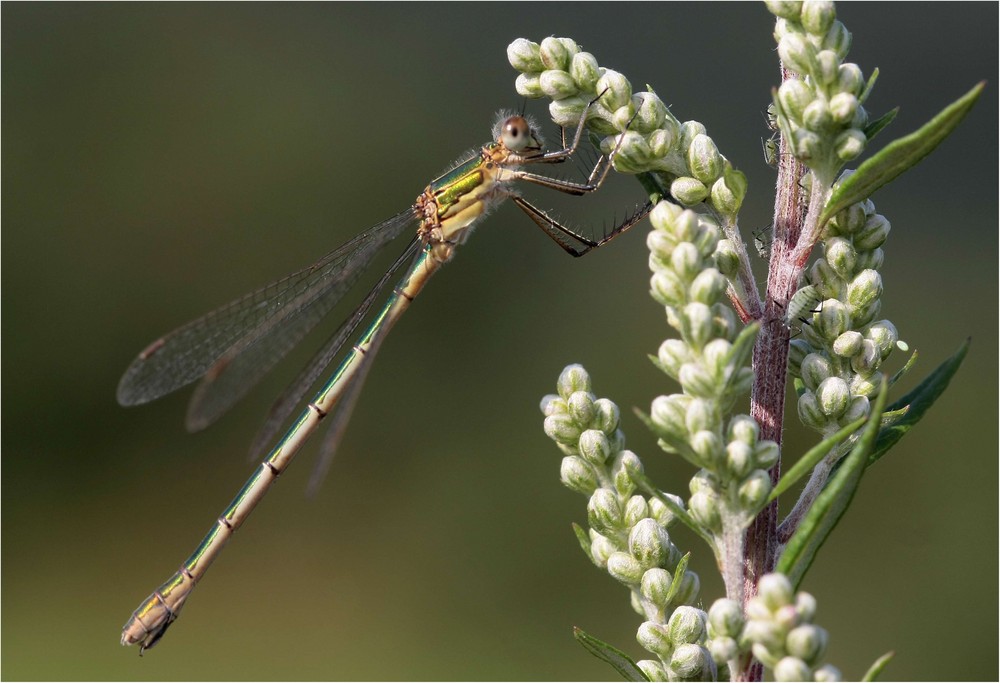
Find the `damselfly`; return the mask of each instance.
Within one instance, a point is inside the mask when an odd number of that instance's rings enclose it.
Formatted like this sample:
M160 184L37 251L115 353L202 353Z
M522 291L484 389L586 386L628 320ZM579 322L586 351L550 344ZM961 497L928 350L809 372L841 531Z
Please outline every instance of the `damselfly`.
M318 482L329 465L376 352L394 324L439 268L451 259L479 219L494 205L509 198L567 252L577 257L610 241L640 220L650 209L648 202L597 240L589 238L561 224L517 194L512 185L520 180L577 196L596 191L608 175L616 149L598 159L585 182L578 183L521 170L524 165L561 163L569 159L579 146L589 110L596 98L583 112L570 145L562 130L562 149L545 153L535 128L521 115L498 119L492 142L429 184L409 209L375 226L308 267L238 299L162 337L144 349L126 371L118 387L118 401L125 406L145 403L200 379L189 406L186 422L191 429L202 428L224 413L337 304L383 247L410 228L416 232L403 252L274 405L254 444L261 451L280 433L280 429L368 313L378 296L400 268L409 263L404 275L337 368L264 459L181 568L138 607L123 628L121 644L140 644L140 652L155 645L174 621L198 581L324 417L333 417L312 482Z

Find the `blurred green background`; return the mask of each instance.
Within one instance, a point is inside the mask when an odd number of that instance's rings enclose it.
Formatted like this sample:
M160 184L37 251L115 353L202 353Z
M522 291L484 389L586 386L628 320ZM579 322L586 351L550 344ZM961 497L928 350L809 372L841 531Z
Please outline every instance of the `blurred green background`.
M3 245L2 675L6 679L606 679L614 675L572 641L574 624L641 657L626 591L586 562L569 528L585 518L585 500L558 484L559 454L542 432L538 402L567 362L584 362L599 394L620 402L629 443L664 487L684 494L691 467L662 453L629 409L677 388L646 360L670 331L648 293L644 224L599 253L571 260L510 205L497 210L434 282L384 346L325 487L314 500L304 496L313 444L216 564L164 642L141 659L118 645L119 629L135 606L185 558L252 469L244 454L266 408L312 348L281 365L260 390L212 429L191 437L181 427L188 391L139 409L121 409L114 400L115 383L134 354L158 335L258 285L308 263L371 224L406 207L426 183L466 150L487 141L495 110L520 107L504 48L516 37L570 36L641 89L649 82L682 120L698 118L751 184L741 221L747 230L769 223L773 173L761 160L762 112L778 79L770 15L758 4L4 4L2 9ZM833 634L827 659L855 678L884 651L896 649L890 679L995 679L997 618L997 4L844 4L839 15L854 34L853 62L882 74L869 108L875 115L900 104L899 119L874 145L912 131L984 77L990 86L965 123L933 156L874 198L894 227L886 250L884 311L923 360L898 391L905 391L972 335L972 351L951 388L920 426L874 469L804 585L820 600L819 622ZM598 223L642 198L630 179L588 204L582 219ZM675 541L693 552L707 604L722 592L709 551L682 529ZM791 418L786 434L786 456L793 459L815 440Z

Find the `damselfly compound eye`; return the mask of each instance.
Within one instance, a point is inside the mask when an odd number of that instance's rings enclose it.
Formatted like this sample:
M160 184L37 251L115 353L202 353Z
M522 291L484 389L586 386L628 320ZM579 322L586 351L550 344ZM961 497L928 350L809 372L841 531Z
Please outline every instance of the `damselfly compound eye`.
M520 152L534 145L535 142L529 125L526 119L520 116L512 116L505 120L501 128L500 142L509 150L515 152Z

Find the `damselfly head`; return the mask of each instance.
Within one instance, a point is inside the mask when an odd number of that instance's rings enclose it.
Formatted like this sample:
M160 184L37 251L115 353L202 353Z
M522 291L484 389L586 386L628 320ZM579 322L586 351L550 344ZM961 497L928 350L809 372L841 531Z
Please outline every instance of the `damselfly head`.
M494 139L508 150L518 154L540 152L542 148L542 140L532 122L524 116L518 115L511 115L499 121L494 130Z

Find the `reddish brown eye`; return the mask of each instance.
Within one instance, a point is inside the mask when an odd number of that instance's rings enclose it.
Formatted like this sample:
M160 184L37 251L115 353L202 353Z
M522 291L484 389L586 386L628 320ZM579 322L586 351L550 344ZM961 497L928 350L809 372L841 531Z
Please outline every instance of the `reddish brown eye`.
M523 117L519 116L508 117L501 127L501 142L508 149L515 152L520 152L527 148L531 143L532 137L529 125Z

